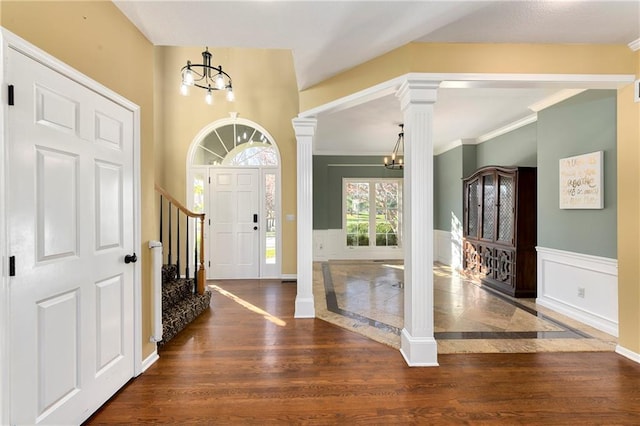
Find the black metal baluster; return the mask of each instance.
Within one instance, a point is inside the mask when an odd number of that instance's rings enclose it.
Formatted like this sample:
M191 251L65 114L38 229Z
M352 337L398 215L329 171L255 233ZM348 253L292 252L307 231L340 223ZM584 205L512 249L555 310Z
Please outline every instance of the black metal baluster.
M169 202L168 215L169 228L168 229L168 264L171 265L172 263L172 229L171 214L171 210L172 204L173 203Z
M198 275L199 271L198 270L198 248L197 237L196 239L196 244L194 244L194 257L195 261L194 276L194 293L197 293L197 289ZM196 235L200 235L198 232L198 222L199 222L196 218L195 229L195 233Z
M181 250L180 241L180 211L178 207L176 207L176 217L177 227L176 246L177 250L176 259L176 267L178 275L178 278L180 278L180 254Z
M189 280L189 226L189 216L185 216L186 220L186 235L185 256L185 278Z

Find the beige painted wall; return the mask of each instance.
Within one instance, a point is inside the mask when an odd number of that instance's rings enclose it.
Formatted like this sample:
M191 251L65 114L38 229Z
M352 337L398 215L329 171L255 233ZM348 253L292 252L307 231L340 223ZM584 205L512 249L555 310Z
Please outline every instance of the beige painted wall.
M221 65L232 77L236 101L231 103L225 100L224 93L214 93L214 105L207 105L204 101L204 90L192 88L188 96L183 96L179 93L180 79L180 70L189 59L194 63L201 63L201 53L204 47L156 47L157 85L156 90L157 98L162 100L162 106L158 107L156 130L159 154L157 162L159 183L179 200L186 200L186 159L189 148L197 134L207 125L217 120L230 117L229 112L237 112L240 117L253 121L265 128L275 139L281 155L282 167L282 215L296 214L296 142L291 120L298 115L298 94L291 51L256 49L230 49L216 48L209 46L209 50L213 55L212 65ZM282 274L296 274L296 222L283 221L282 238Z
M617 109L618 115L618 144L617 148L618 174L618 262L619 298L619 345L640 355L640 103L633 103L633 87L626 87L618 91ZM634 54L636 65L635 70L636 78L640 78L640 50Z
M151 333L149 256L148 241L156 238L153 182L154 178L153 99L153 82L149 77L148 71L153 69L153 46L121 13L111 2L101 1L76 2L54 1L38 2L24 1L1 1L0 12L2 26L141 107L141 184L142 244L138 250L142 271L142 313L143 357L150 355L155 347L147 341Z
M615 45L559 45L501 44L435 43L411 43L406 45L322 82L300 93L300 111L305 111L410 72L439 73L518 73L529 74L533 73L594 74L629 74L634 65L634 54L627 46Z

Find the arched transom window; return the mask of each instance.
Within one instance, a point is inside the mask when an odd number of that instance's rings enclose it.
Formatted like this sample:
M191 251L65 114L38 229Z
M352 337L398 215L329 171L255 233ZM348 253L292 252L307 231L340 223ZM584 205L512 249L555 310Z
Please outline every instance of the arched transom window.
M214 129L203 138L197 147L192 160L192 165L256 166L278 166L278 155L276 149L272 144L267 135L249 124L235 122L222 125Z

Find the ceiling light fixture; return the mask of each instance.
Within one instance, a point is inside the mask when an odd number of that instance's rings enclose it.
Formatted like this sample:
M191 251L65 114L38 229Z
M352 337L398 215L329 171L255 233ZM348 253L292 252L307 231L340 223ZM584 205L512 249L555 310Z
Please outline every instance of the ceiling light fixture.
M400 133L398 134L398 138L392 152L390 163L388 157L384 157L384 166L389 169L402 170L404 166L404 131L403 129L404 125L400 123Z
M208 50L207 46L202 54L202 64L192 64L189 59L186 64L181 70L182 82L180 92L186 96L189 92L189 87L197 87L206 90L205 102L210 105L213 103L213 91L218 91L222 90L226 91L226 97L229 102L234 101L235 97L233 90L231 77L223 70L221 64L217 67L211 65L212 54Z

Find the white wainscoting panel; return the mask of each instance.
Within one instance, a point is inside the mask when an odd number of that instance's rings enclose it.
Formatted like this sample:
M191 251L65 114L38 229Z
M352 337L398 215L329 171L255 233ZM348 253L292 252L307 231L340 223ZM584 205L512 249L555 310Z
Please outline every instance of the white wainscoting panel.
M617 259L606 258L541 247L537 247L537 296L536 303L556 311L617 337L618 333L618 276Z
M435 254L434 259L439 262L452 267L452 268L457 270L462 267L462 236L448 231L438 230L434 230L434 246Z
M344 232L340 229L331 229L327 230L313 230L313 261L326 261L330 259L340 259L344 260L359 259L375 260L384 259L404 259L402 247L376 248L363 247L349 248L345 246Z

